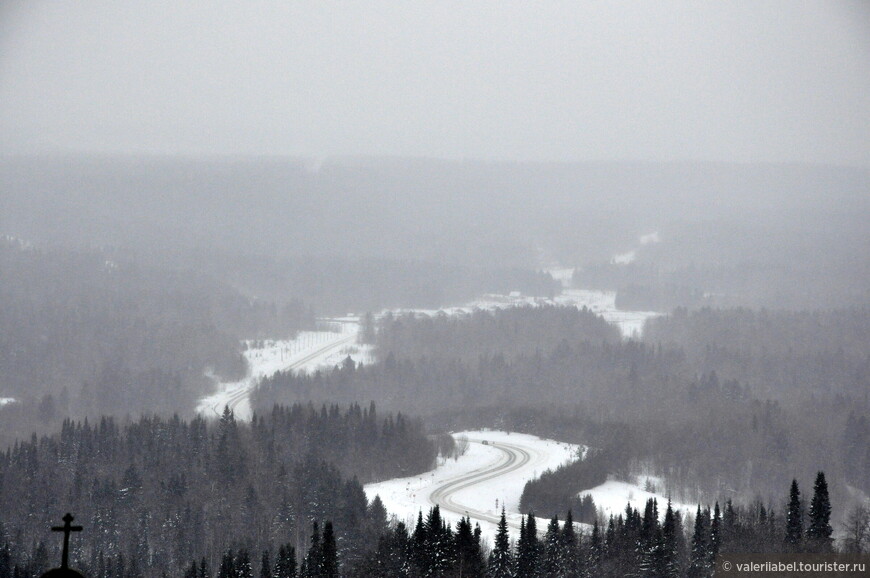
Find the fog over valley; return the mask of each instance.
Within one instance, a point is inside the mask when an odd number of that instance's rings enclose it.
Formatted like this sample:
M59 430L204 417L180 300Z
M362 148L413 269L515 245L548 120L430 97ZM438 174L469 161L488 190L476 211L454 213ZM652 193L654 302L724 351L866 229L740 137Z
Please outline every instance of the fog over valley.
M745 559L783 561L811 553L816 561L870 564L870 103L870 12L864 2L658 3L382 2L12 2L0 6L0 542L0 578L38 578L59 564L92 578L183 578L714 576Z

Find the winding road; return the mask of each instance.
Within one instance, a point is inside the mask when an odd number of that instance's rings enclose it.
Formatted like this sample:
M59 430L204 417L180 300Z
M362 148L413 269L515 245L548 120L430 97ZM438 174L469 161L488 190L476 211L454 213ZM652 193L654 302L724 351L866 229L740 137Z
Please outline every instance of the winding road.
M500 517L477 509L473 506L459 503L455 499L458 492L476 485L486 483L494 479L511 473L524 467L532 461L532 454L525 448L516 445L500 442L489 442L485 444L504 453L497 462L452 479L438 486L428 497L430 504L437 505L443 510L496 524L500 521ZM470 443L477 443L484 444L482 440L469 440Z
M283 371L301 369L307 364L319 358L333 353L350 344L354 343L359 335L355 331L335 340L314 349L285 367ZM257 385L262 376L249 376L238 389L227 397L215 403L211 408L218 417L221 417L225 405L234 412L240 403L247 399L250 393Z

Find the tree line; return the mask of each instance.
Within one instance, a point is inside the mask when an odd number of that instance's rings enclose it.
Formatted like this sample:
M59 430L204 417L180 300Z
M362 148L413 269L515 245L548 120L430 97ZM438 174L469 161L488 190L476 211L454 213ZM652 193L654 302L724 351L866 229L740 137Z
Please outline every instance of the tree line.
M308 550L311 523L333 521L338 550L347 564L375 545L387 515L382 505L368 504L361 483L430 470L436 456L435 444L424 435L421 422L398 415L380 415L373 405L363 408L355 404L346 408L302 406L274 408L270 414L254 417L250 424L237 422L229 409L217 420L145 417L121 425L109 416L95 422L65 420L59 433L15 443L0 455L0 550L9 552L12 566L44 567L43 562L59 559L57 544L45 536L60 512L72 511L87 530L75 538L70 560L96 577L101 566L112 576L128 576L134 567L139 576L181 575L191 560L205 560L210 568L218 569L221 556L229 550L259 553L274 545L288 545L301 555ZM125 575L116 573L123 561Z

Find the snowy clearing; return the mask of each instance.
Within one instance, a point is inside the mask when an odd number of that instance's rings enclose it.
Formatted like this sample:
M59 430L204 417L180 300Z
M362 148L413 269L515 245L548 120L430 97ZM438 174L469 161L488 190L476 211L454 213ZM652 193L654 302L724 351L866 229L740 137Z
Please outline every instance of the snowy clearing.
M615 304L616 292L608 291L573 289L566 289L552 299L519 295L510 296L491 294L485 295L481 298L466 305L439 309L396 309L381 313L404 314L433 317L440 315L457 316L469 315L478 310L492 311L514 307L551 305L573 306L579 308L585 307L619 328L623 338L638 338L642 331L645 321L661 314L650 311L624 311L617 309Z
M659 515L663 520L665 514L668 498L660 493L647 491L643 488L653 485L652 489L663 486L661 480L650 476L640 476L635 484L610 479L603 484L579 493L580 497L591 495L597 508L607 519L611 514L615 517L624 512L627 504L631 503L632 507L642 512L648 499L657 499ZM697 506L672 502L672 509L681 511L684 521L687 514L694 514Z
M438 504L445 520L454 525L466 514L480 524L484 539L490 544L494 538L501 510L504 506L514 539L520 526L519 502L526 481L537 478L545 471L575 460L585 452L585 446L569 444L525 434L483 430L454 433L453 437L458 440L465 438L469 441L466 453L456 459L440 459L435 470L416 476L391 480L366 485L364 489L369 500L379 495L389 513L413 528L419 511L425 515L433 505ZM539 527L544 529L549 520L540 520Z
M660 243L661 239L659 234L657 231L651 233L640 236L639 241L641 245L647 245Z
M616 291L600 291L576 289L574 290L566 290L553 301L560 305L570 305L580 308L585 307L604 318L608 322L617 326L624 338L639 338L647 319L660 315L659 313L650 311L624 311L617 308L615 303Z
M247 340L243 342L244 355L248 365L248 375L242 380L231 382L221 382L211 374L207 373L216 382L216 392L200 400L196 410L205 415L220 415L226 405L234 410L236 417L248 421L252 414L248 394L262 379L280 371L295 370L311 373L318 370L333 368L349 356L357 363L371 364L374 360L372 346L358 343L359 318L350 314L345 317L327 320L338 331L304 331L291 340ZM388 314L409 314L432 317L440 315L457 316L469 315L478 310L490 311L525 306L560 305L587 308L618 327L624 338L638 338L646 320L659 314L653 312L617 310L615 303L616 292L565 289L553 299L524 296L518 293L508 295L488 294L466 305L439 309L398 309L382 311L378 317Z
M228 382L217 382L217 392L200 400L196 411L209 416L220 415L226 405L233 410L237 419L250 420L252 413L248 397L251 390L263 379L280 371L295 370L309 372L337 365L349 355L356 361L371 362L370 347L357 344L359 325L357 321L349 318L334 324L339 331L302 331L293 340L247 340L243 343L245 356L248 366L248 375L240 381Z
M611 264L624 265L632 263L636 260L636 250L632 250L627 252L619 254L613 256L611 260Z
M1 397L3 398L0 398L0 407L2 407L8 404L11 404L17 402L16 398L5 397Z
M549 274L556 281L560 282L563 288L570 288L572 284L575 268L571 267L569 268L556 266L556 267L545 268L545 272Z

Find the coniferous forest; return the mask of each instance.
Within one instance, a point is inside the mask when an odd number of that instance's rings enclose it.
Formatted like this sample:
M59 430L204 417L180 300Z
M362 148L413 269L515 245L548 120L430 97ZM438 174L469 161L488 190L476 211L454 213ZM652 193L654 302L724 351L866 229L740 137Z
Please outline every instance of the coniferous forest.
M58 432L17 440L0 455L1 576L36 576L58 557L58 543L41 539L61 508L73 510L90 531L77 538L71 555L77 567L99 578L297 576L710 576L718 552L862 552L868 550L868 509L854 500L855 492L867 492L867 417L859 411L866 361L854 340L868 328L864 310L806 314L753 313L742 310L683 312L652 320L642 341L625 341L590 311L555 306L474 313L464 318L385 317L372 334L379 360L367 367L348 361L332 370L311 375L279 374L265 381L255 395L257 411L250 423L238 421L228 408L218 419L156 416L63 420ZM435 506L411 524L391 517L379 500L367 501L361 484L428 471L438 455L455 451L451 437L426 435L471 425L526 432L588 444L585 457L527 482L519 507L526 516L519 529L502 526L494 544L485 543L471 519L450 527ZM666 495L698 508L687 514L651 499L640 512L629 505L619 516L604 517L584 491L611 479L628 479L642 469L660 474ZM385 401L360 404L350 399L362 395ZM569 395L577 396L574 404L555 407ZM794 370L813 361L815 371ZM540 529L535 518L552 520ZM409 417L403 407L426 418ZM759 339L771 346L754 348Z
M165 578L724 578L727 558L784 563L789 556L870 564L870 2L850 0L668 2L368 0L362 2L165 0L60 1L0 0L0 578Z

